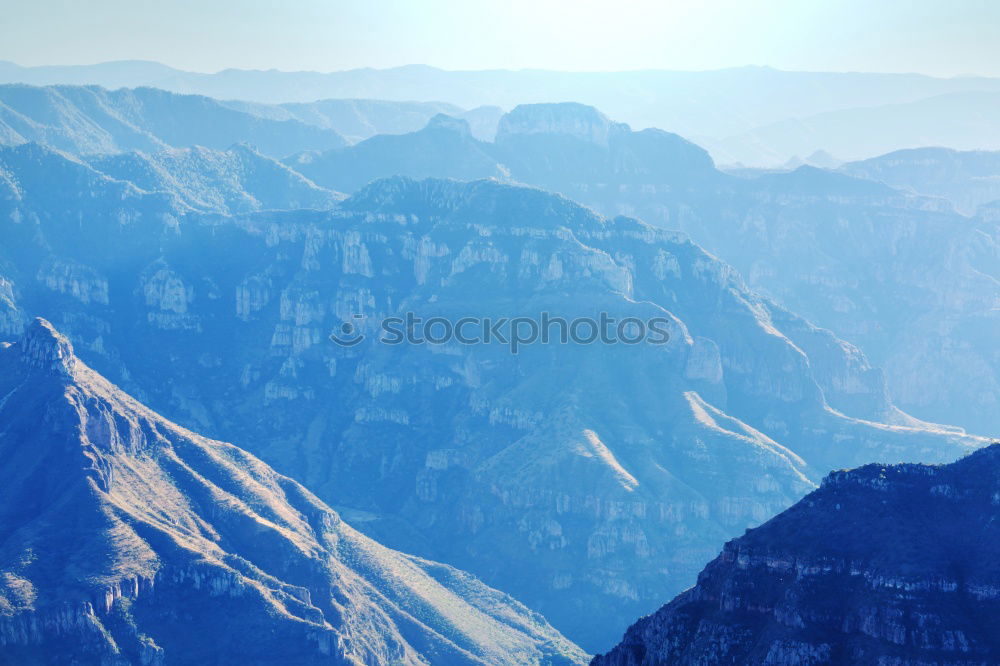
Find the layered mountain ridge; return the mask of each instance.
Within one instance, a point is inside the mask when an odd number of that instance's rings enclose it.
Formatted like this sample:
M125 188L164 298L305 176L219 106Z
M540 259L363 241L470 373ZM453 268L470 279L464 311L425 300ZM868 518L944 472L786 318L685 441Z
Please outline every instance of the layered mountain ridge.
M111 91L95 86L53 86L41 88L23 85L0 85L0 143L17 144L35 141L79 155L128 151L156 152L170 148L183 148L198 145L223 150L236 143L248 142L263 154L279 158L303 150L322 150L346 145L346 140L334 130L306 124L294 119L274 120L230 108L212 98L194 95L181 95L152 88L122 89Z
M954 424L988 435L1000 432L995 406L1000 403L1000 361L989 341L989 331L995 328L1000 290L1000 251L996 221L986 210L976 221L955 213L947 200L900 191L883 183L807 166L788 172L741 179L718 171L706 151L678 136L658 130L636 132L578 104L519 106L501 121L502 130L493 144L481 142L458 130L443 138L431 139L431 127L409 135L377 138L365 143L285 162L321 185L351 193L362 181L395 174L469 179L491 176L553 190L607 215L633 215L658 226L685 231L695 242L738 269L750 286L863 349L876 365L886 369L890 391L904 408L927 420ZM438 122L433 136L445 134L448 125Z
M961 151L945 148L930 147L896 151L866 160L844 164L839 167L841 171L926 195L943 197L952 202L958 210L968 215L974 215L981 206L1000 200L1000 151Z
M236 447L202 437L163 419L113 386L75 357L71 344L43 320L36 320L18 342L0 348L0 502L0 658L6 663L110 663L119 664L214 663L358 664L363 663L579 664L584 654L550 627L544 619L462 571L390 550L357 533L307 490Z
M857 349L749 291L736 272L682 236L626 218L605 219L559 195L487 181L470 183L396 178L376 182L329 211L267 212L236 216L168 214L142 194L125 225L113 200L102 210L85 197L86 227L65 223L80 216L69 204L56 215L33 212L30 191L0 210L0 224L9 244L0 249L8 329L20 330L30 312L52 317L93 365L166 415L220 439L239 441L279 470L297 478L384 544L464 568L524 602L589 651L609 646L629 621L685 587L724 541L796 501L827 470L871 459L947 461L982 443L978 438L917 421L893 407L881 376ZM602 311L614 317L666 318L671 338L666 345L528 345L515 356L505 344L385 346L376 339L381 318L411 312L424 317L598 316ZM347 322L369 335L357 346L340 347L327 338Z
M38 85L96 83L112 88L152 86L177 92L268 103L307 103L326 98L371 98L458 104L463 109L489 105L510 109L519 104L573 101L595 106L636 127L664 127L711 146L716 157L725 164L737 159L758 166L784 163L795 154L806 155L819 147L838 154L831 138L853 149L843 157L858 159L901 148L927 144L928 136L961 141L955 148L997 133L991 124L1000 84L996 78L974 77L937 78L915 74L838 73L781 71L768 67L745 67L708 71L557 72L537 70L446 71L418 64L382 70L369 68L336 72L299 72L228 70L211 74L180 71L157 63L130 61L71 67L21 67L11 63L0 63L0 80ZM942 117L963 122L940 122Z

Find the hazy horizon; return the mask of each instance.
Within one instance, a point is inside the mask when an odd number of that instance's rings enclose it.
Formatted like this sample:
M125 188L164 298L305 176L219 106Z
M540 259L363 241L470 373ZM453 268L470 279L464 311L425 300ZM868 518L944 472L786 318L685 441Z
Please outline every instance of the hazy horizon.
M228 67L220 69L189 69L158 60L131 58L75 63L59 63L28 65L12 59L0 58L1 62L27 69L74 67L85 68L121 64L144 64L160 66L186 73L211 75L229 71L331 74L362 70L389 71L410 68L426 68L447 72L487 72L494 71L517 72L548 72L564 74L615 74L649 72L692 73L705 73L747 69L763 69L791 73L816 74L836 74L911 75L942 79L981 78L1000 78L1000 74L959 73L948 75L933 74L916 71L904 71L841 69L792 69L763 64L750 64L701 69L645 68L610 70L586 69L564 69L533 67L507 68L503 67L481 68L451 68L416 62L380 67L363 66L340 69L284 69L280 68Z
M389 69L417 63L449 71L514 70L532 69L564 72L705 71L753 66L808 72L912 73L945 78L1000 75L1000 47L994 37L1000 22L1000 5L982 0L964 0L946 5L932 0L919 0L887 6L855 0L833 3L799 3L788 0L687 2L640 0L613 7L601 3L515 0L502 6L483 2L456 3L432 0L417 5L391 0L358 3L306 0L289 7L265 0L225 0L208 6L188 0L163 6L147 1L106 0L85 6L65 0L41 0L32 4L8 2L0 32L0 58L26 67L99 64L118 61L151 61L185 71L211 73L227 69L334 72L362 68Z

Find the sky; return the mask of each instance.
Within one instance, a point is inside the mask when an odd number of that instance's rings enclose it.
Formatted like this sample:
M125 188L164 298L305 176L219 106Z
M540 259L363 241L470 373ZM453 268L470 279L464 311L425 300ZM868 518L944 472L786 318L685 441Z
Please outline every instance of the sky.
M594 71L649 69L702 70L759 64L787 70L913 72L942 76L970 74L1000 76L1000 0L531 0L283 0L0 0L0 58L24 65L85 64L115 60L153 60L184 70L211 72L227 68L333 71L363 67L383 68L420 63L448 69L542 69Z

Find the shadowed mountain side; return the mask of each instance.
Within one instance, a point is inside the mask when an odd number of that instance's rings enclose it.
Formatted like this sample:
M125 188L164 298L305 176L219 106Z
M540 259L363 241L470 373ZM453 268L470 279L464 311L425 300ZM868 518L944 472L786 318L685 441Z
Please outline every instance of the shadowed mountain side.
M1000 618L1000 541L996 516L1000 485L1000 444L996 444L949 465L868 465L855 470L832 472L823 482L822 487L765 524L728 543L721 554L699 575L698 584L653 614L634 623L618 646L593 660L593 666L638 666L708 664L924 664L928 665L991 664L1000 661L1000 643L994 630Z

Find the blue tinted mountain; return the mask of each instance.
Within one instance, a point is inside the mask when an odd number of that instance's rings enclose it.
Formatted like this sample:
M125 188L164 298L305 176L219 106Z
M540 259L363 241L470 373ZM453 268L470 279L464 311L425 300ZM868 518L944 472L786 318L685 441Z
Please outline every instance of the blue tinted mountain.
M946 148L918 148L898 151L866 160L844 164L839 168L846 173L882 182L894 187L925 195L942 197L949 200L959 211L970 215L974 214L980 205L1000 200L1000 152L976 151L958 151Z
M733 541L700 573L697 585L631 627L617 647L592 661L593 666L638 666L704 664L924 664L932 666L1000 663L1000 643L995 629L1000 619L1000 528L995 518L1000 490L1000 443L948 465L873 465L829 474L819 489L762 526Z
M86 160L92 167L113 178L129 182L148 192L168 192L192 209L206 212L239 213L265 209L329 208L344 196L318 186L280 162L262 155L245 144L238 144L225 151L203 148L171 149L154 153L133 152L90 156ZM10 153L11 149L0 149L0 160Z
M473 137L465 120L438 114L422 131L396 136L378 136L356 145L319 154L309 153L287 158L286 163L322 185L351 193L376 178L398 175L419 178L431 176L469 180L485 177L505 178L566 192L579 183L696 182L720 176L706 151L674 134L653 129L633 133L627 125L613 122L594 108L572 103L552 105L521 105L501 118L494 143L480 141Z
M205 438L169 422L120 391L75 357L71 344L43 320L35 320L18 342L0 348L0 515L0 662L15 664L165 664L169 663L396 664L568 664L581 662L584 654L523 605L453 568L390 550L361 535L307 490L237 447Z
M268 212L232 217L173 213L162 200L136 190L124 225L120 198L94 202L86 188L73 189L78 199L45 209L29 191L1 203L0 324L18 331L33 314L56 320L89 363L171 419L243 445L280 471L302 481L371 536L390 546L466 569L527 604L588 650L608 649L632 619L685 588L723 542L796 501L829 469L878 460L949 461L983 441L915 421L892 406L881 375L857 349L750 291L735 271L682 236L626 218L607 219L554 194L487 181L468 183L398 179L377 181L331 211ZM504 343L389 346L376 341L382 317L407 313L448 318L558 315L564 317L663 317L671 339L664 345L527 345L515 356ZM348 321L370 336L358 346L340 347L327 338Z
M284 160L286 164L323 186L346 192L356 191L373 180L392 175L399 175L414 178L436 177L469 180L480 178L508 178L507 170L494 155L493 145L474 139L467 121L438 113L419 131L402 135L379 135L355 145L331 151L299 153Z
M958 424L978 433L1000 433L1000 362L995 353L996 302L1000 295L1000 243L996 220L987 216L974 223L954 212L946 201L901 192L881 183L810 167L742 179L718 171L705 151L677 136L656 130L635 132L589 108L574 104L520 106L501 120L496 143L488 144L454 134L436 151L421 133L391 137L391 148L376 152L361 144L290 164L323 186L350 191L359 171L370 177L397 173L472 178L503 171L511 179L552 189L608 215L634 215L656 225L685 231L699 244L736 267L753 286L813 322L860 346L877 366L885 366L891 391L905 409L931 421ZM476 164L462 176L458 164ZM408 157L396 163L395 153Z
M51 86L1 85L0 90L0 140L9 145L34 141L76 154L105 153L135 150L153 152L170 147L189 147L197 145L218 149L226 149L235 143L247 142L264 154L280 157L304 150L323 150L345 145L345 139L334 130L306 124L296 120L273 120L230 108L213 99L196 95L182 95L149 88L108 90L95 86Z
M846 159L859 160L898 150L931 146L943 146L960 150L1000 150L1000 91L982 89L918 98L909 101L828 111L820 114L787 118L728 138L705 138L703 142L719 163L727 164L736 162L758 166L781 165L793 155L807 155L817 150L826 150Z
M335 130L353 143L381 134L400 134L417 131L424 127L432 117L440 113L467 120L470 125L470 131L480 140L492 141L503 110L495 106L485 106L466 111L452 104L437 102L415 102L357 99L329 99L313 102L275 105L247 102L222 102L227 106L276 120L295 119L307 124Z
M783 121L810 117L827 112L861 108L862 118L871 119L869 108L912 102L946 94L982 91L1000 93L1000 79L965 77L945 79L913 74L790 72L764 67L748 67L698 72L652 70L625 72L559 72L539 70L445 71L420 64L381 70L368 68L328 73L236 70L231 69L209 74L180 71L155 63L133 61L84 66L19 67L13 63L0 63L0 80L38 85L95 83L110 88L152 86L176 92L268 103L307 102L330 98L401 100L451 103L467 109L487 105L511 108L519 104L575 101L592 105L636 127L664 127L695 139L723 139ZM830 143L801 149L802 122L790 121L787 129L774 137L784 155L774 163L781 164L794 154L807 155L818 147L853 158ZM749 154L752 159L765 158L775 150L765 143ZM910 141L917 137L900 132L911 125L903 124L888 135ZM893 145L864 155L874 155L906 146ZM878 142L881 137L864 134L866 139ZM975 107L983 115L991 107ZM962 115L971 109L955 108Z

